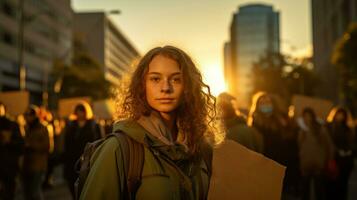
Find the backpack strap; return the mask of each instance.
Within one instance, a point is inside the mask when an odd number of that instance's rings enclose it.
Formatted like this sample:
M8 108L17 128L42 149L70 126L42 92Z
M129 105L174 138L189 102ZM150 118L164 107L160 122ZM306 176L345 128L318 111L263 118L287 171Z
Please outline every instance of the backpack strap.
M207 168L208 181L208 189L210 186L210 181L212 173L212 164L213 152L212 148L208 143L204 142L201 146L201 154L200 152L201 158L204 162ZM199 186L200 190L199 199L207 199L208 197L208 190L206 194L205 192L205 188L203 188L202 176L201 175L199 182Z
M128 192L124 195L124 199L135 199L136 193L141 183L142 173L144 162L144 144L138 142L131 138L121 131L117 131L112 135L115 135L119 142L121 146L123 153L125 163L126 185L126 189Z

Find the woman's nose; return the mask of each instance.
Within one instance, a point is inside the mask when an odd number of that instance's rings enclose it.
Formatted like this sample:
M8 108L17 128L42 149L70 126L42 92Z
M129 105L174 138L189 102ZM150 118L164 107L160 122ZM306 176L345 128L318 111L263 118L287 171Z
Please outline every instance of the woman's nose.
M169 80L164 80L161 86L161 92L168 93L172 91L172 88L170 84Z

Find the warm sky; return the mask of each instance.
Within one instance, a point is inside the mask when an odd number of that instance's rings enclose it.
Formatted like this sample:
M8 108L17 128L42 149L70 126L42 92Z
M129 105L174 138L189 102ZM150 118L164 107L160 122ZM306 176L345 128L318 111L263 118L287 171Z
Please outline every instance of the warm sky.
M115 9L119 9L122 13L118 15L112 15L110 18L117 24L119 28L138 50L142 54L154 47L168 44L178 46L190 54L200 68L206 80L216 94L224 90L223 67L223 43L229 40L229 30L232 19L232 15L236 12L239 6L249 3L264 3L273 5L275 10L280 12L280 35L282 42L281 46L283 52L297 55L311 48L311 25L310 0L266 0L260 1L238 0L99 0L72 0L72 6L75 11L99 10L104 11L109 11Z

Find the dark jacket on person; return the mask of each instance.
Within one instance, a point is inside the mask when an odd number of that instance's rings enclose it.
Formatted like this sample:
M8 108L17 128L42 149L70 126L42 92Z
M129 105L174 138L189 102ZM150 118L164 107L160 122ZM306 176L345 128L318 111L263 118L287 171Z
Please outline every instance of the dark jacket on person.
M24 141L22 137L17 124L8 118L3 116L4 117L0 117L0 131L10 131L11 135L10 142L5 144L2 140L3 140L1 133L0 136L0 163L1 161L0 168L0 180L4 181L9 180L14 180L19 170L19 157L23 154L24 148Z
M226 131L226 137L246 147L251 150L260 153L264 152L263 151L263 139L261 135L252 127L250 127L246 124L246 120L242 117L236 116L229 119L224 119L224 124Z
M47 127L40 122L37 118L33 123L27 124L25 128L25 144L24 167L24 171L29 173L34 172L44 172L47 170L49 150L49 137Z
M64 161L64 172L65 178L73 182L74 182L77 177L75 170L75 164L83 152L85 146L88 142L92 142L100 138L100 132L99 128L97 124L94 120L87 120L83 127L80 127L77 120L73 121L69 121L66 126L65 131L65 138Z
M280 124L279 119L274 116L263 118L257 117L253 122L253 127L262 135L264 148L263 153L265 156L281 164L283 164L284 159L281 150L282 145L283 147L283 139L282 135L285 131L283 126Z
M345 124L334 123L330 123L329 125L328 123L328 131L333 143L335 147L335 151L334 153L335 159L340 170L343 171L351 171L353 167L354 163L353 155L353 151L355 147L354 145L355 135L352 129Z

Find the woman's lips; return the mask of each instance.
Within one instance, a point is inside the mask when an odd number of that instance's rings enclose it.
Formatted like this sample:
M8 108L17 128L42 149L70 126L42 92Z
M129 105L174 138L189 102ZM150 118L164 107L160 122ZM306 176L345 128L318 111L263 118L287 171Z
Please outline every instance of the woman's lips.
M174 100L174 98L158 98L157 100L161 103L172 103Z

